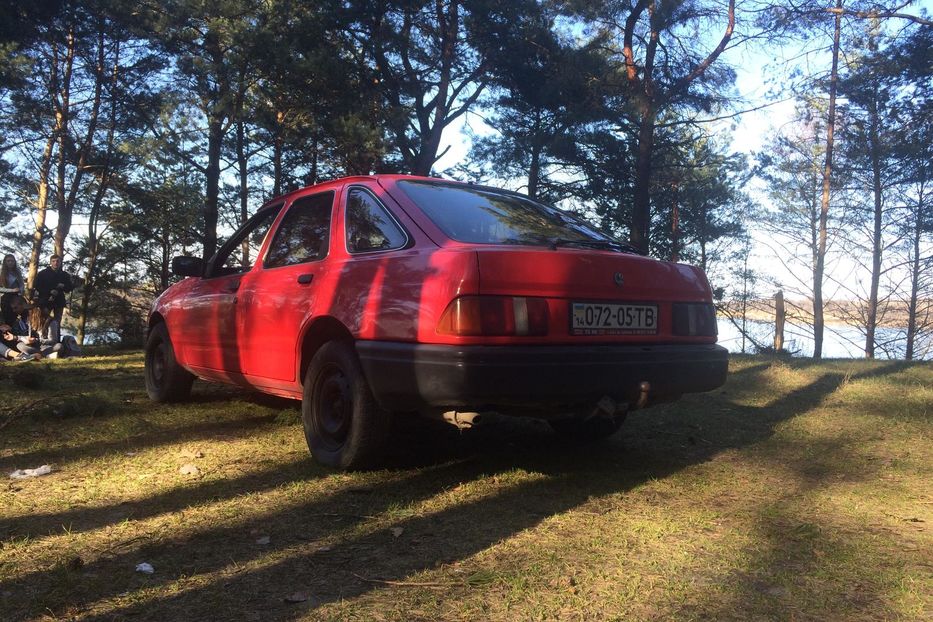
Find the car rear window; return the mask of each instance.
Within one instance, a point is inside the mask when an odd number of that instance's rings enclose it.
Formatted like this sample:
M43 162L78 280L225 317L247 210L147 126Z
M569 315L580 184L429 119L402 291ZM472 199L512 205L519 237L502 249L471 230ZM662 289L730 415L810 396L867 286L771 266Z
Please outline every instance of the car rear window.
M450 238L462 242L482 244L526 244L533 245L548 244L557 240L562 242L613 241L574 215L514 194L483 188L441 183L403 181L398 184L408 197Z

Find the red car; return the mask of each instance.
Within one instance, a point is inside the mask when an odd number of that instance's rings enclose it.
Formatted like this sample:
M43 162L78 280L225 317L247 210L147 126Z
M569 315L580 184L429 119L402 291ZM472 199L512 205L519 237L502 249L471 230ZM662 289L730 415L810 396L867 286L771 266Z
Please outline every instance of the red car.
M304 430L311 453L318 461L345 469L376 465L392 416L411 413L440 416L460 426L470 426L485 411L545 417L559 433L592 438L613 434L628 410L722 386L727 375L728 352L716 343L716 325L709 284L700 268L646 258L576 216L509 191L429 178L381 175L347 178L299 190L266 203L205 265L197 258L175 257L173 272L187 277L157 298L150 313L145 363L147 392L157 402L185 399L195 377L247 386L272 394L301 400Z

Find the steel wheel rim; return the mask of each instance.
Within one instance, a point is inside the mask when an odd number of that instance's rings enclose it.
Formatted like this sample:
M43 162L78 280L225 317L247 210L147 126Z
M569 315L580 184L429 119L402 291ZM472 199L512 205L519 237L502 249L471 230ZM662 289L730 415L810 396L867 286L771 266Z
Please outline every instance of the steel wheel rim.
M348 437L352 417L353 403L352 392L348 378L337 365L329 364L321 372L314 393L314 424L315 431L325 448L332 450L340 449Z
M166 350L164 342L159 342L157 346L152 350L150 358L150 371L151 377L155 386L161 386L165 375L166 359Z

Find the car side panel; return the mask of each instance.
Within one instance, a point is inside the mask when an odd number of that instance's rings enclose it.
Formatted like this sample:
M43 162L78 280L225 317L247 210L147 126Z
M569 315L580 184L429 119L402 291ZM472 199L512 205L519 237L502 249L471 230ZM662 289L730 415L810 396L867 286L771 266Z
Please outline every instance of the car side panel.
M302 327L308 317L316 315L330 307L333 292L328 285L328 270L325 262L319 261L264 270L260 269L252 272L243 280L238 308L237 326L244 373L253 376L284 381L296 381L296 362L293 353Z
M345 324L356 338L400 341L429 340L433 338L438 321L449 301L459 295L477 292L478 284L475 255L465 251L444 251L434 248L415 248L394 253L354 257L337 260L329 286L334 292L333 305L329 313Z
M297 363L293 354L302 328L310 316L319 315L331 305L333 291L328 285L328 258L292 265L269 268L262 266L271 243L295 201L318 192L295 195L268 236L268 242L252 271L244 277L240 290L240 298L237 309L237 326L244 373L253 378L294 384L297 380ZM333 223L338 201L331 208L330 246L333 244ZM333 188L339 197L339 188Z
M235 313L233 305L235 293L231 288L240 279L239 274L211 279L190 278L170 291L160 310L164 318L179 361L185 367L219 371L226 370L235 372L239 371L238 353L235 346Z
M440 249L424 232L419 223L415 221L377 184L348 184L341 196L341 206L335 222L326 288L334 294L325 313L340 320L356 338L413 341L433 336L440 315L451 299L459 295L478 292L478 275L475 254L469 249ZM344 209L346 194L355 186L364 186L389 209L409 236L409 243L406 248L390 251L350 254L346 245Z

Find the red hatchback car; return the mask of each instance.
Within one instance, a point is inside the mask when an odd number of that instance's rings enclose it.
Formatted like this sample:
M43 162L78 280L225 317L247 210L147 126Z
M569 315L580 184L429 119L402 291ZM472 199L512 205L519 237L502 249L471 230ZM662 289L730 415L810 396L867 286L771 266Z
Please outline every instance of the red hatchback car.
M727 351L716 343L715 313L708 281L700 268L646 258L573 215L513 192L438 179L391 175L347 178L299 190L268 202L205 265L197 258L175 257L174 273L189 277L169 288L156 300L150 313L146 354L146 386L151 399L159 402L185 399L195 377L247 386L272 394L301 400L304 430L311 453L318 461L344 469L376 465L393 415L412 413L440 416L464 428L486 411L545 417L559 433L586 438L606 437L617 429L628 410L722 386L727 374Z

